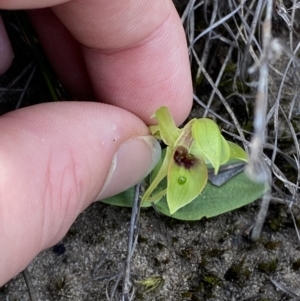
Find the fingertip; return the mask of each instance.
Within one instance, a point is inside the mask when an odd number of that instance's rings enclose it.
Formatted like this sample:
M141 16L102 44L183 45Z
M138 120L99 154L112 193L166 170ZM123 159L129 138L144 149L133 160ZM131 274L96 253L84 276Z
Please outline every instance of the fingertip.
M161 155L161 147L157 140L153 136L147 135L149 136L141 136L130 138L121 145L113 159L106 181L100 193L96 199L97 200L103 199L124 191L132 187L149 174L156 165Z

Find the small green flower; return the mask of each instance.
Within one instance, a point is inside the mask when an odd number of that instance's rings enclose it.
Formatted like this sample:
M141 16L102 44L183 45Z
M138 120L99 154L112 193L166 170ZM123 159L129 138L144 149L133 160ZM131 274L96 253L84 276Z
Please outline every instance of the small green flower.
M207 165L211 165L214 169L214 173L217 174L220 166L224 164L230 159L238 159L243 161L247 161L247 154L242 148L235 144L225 140L221 133L217 124L213 121L207 118L193 119L188 122L183 129L177 128L173 119L167 107L161 107L156 112L154 116L158 121L158 125L152 126L150 128L151 133L159 139L163 140L167 147L166 154L160 168L152 182L142 198L142 202L158 202L165 194L171 215L191 202L202 192L206 185L208 177ZM153 195L152 194L157 186L167 176L167 188Z

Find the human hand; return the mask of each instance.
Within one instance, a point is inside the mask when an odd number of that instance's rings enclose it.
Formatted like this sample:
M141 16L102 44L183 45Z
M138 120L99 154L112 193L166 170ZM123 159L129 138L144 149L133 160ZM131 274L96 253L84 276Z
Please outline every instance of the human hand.
M78 215L92 202L115 194L126 189L141 180L154 165L159 149L154 139L149 136L147 125L154 122L149 118L162 105L168 106L177 124L183 122L191 108L192 90L186 43L180 20L170 0L147 1L87 0L0 0L0 9L27 9L31 20L49 58L61 80L78 100L96 100L100 102L65 102L42 104L22 109L3 115L0 119L0 248L0 286L23 270L40 251L53 245L62 239ZM2 24L0 28L0 41L3 46L0 52L0 72L4 72L12 61L12 52Z

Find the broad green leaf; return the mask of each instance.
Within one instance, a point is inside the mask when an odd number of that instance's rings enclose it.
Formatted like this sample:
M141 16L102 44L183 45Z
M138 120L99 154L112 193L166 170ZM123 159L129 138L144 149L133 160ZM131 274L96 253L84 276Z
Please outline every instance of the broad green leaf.
M154 117L156 118L158 122L159 132L161 138L164 142L166 144L170 146L173 146L177 140L180 135L181 131L176 125L168 109L168 108L163 106L158 109L153 116Z
M227 155L227 151L222 151L222 146L224 146L224 142L218 126L215 122L207 118L203 118L195 121L192 126L192 135L199 147L205 158L211 163L214 168L216 175L217 173L222 161L224 161L223 155Z
M230 158L234 159L238 159L247 162L248 158L247 153L238 145L232 142L228 141L227 141L229 146L230 152Z
M214 186L208 182L201 194L191 202L177 211L173 215L170 210L165 196L159 203L155 204L155 208L162 213L173 218L183 220L199 220L204 217L208 218L222 214L226 212L234 210L250 203L262 196L269 188L267 184L260 184L252 182L243 172L219 187Z
M208 176L207 173L207 168L205 162L199 155L198 147L195 143L189 152L184 146L176 147L172 155L172 159L169 166L167 181L167 201L171 214L175 213L176 211L189 203L199 195L206 185Z

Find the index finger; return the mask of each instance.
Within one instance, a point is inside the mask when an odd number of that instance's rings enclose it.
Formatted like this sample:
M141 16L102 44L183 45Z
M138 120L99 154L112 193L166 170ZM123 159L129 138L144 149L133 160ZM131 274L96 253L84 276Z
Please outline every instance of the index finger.
M185 36L177 11L170 0L158 0L150 1L146 0L134 1L126 0L122 1L114 0L74 0L52 8L53 12L76 39L79 43L85 63L96 97L100 101L118 106L130 111L144 120L148 124L154 122L150 118L159 106L168 106L178 124L184 121L190 110L192 102L192 87L188 55ZM48 39L48 44L43 46L50 48L55 48L58 52L60 47ZM37 28L41 35L46 35L42 25L42 20L39 21Z

